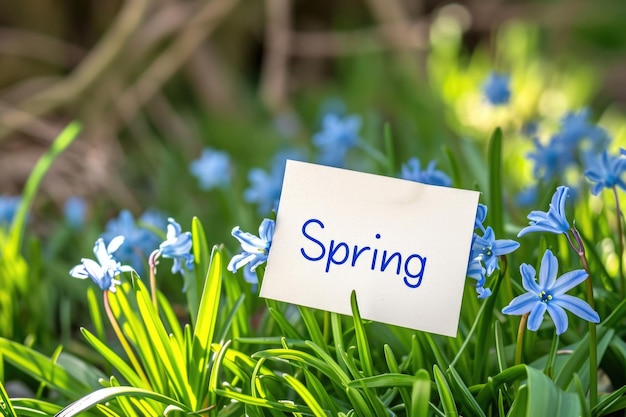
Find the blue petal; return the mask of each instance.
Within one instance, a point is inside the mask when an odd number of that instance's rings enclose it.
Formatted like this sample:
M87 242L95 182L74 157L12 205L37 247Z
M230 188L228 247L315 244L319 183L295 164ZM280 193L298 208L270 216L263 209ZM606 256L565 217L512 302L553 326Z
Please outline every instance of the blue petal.
M272 240L275 226L275 222L273 220L265 218L262 222L259 228L259 237L266 242L271 242Z
M557 304L553 300L548 303L543 303L547 305L547 310L555 325L557 335L561 334L567 330L568 324L568 320L567 315L563 309Z
M531 265L523 263L520 267L520 272L522 276L522 282L523 288L527 291L536 294L540 294L541 290L536 282L536 272L535 268Z
M556 282L551 289L552 296L557 296L562 294L568 291L581 283L586 279L588 275L586 271L579 269L563 274Z
M518 315L525 314L529 312L539 303L541 303L540 299L537 295L529 293L525 293L513 299L509 304L509 305L503 308L502 313L507 314L514 315Z
M512 240L506 239L499 239L494 242L492 247L493 255L495 256L499 256L508 254L516 250L520 245L518 242Z
M123 235L119 235L119 236L114 237L109 243L106 249L109 255L117 251L122 244L123 244L125 239Z
M558 262L556 258L551 251L550 249L546 250L542 259L539 274L539 288L544 291L546 291L552 288L555 282L558 270Z
M527 327L529 330L534 331L538 330L543 320L544 314L547 308L547 303L542 302L537 298L538 302L534 305L532 309L528 318Z
M598 313L593 310L589 304L580 298L565 294L563 294L553 299L551 303L562 307L568 310L577 316L587 321L594 323L599 323L600 319Z

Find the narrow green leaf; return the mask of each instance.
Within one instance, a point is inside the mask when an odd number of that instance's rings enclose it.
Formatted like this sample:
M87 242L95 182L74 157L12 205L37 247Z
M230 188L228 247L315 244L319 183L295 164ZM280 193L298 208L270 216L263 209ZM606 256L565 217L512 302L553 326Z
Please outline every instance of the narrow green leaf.
M420 417L428 415L429 406L431 390L431 384L430 377L427 371L423 369L420 369L415 376L412 389L409 417Z
M502 330L500 322L496 319L494 326L495 341L496 355L499 372L501 372L508 367L506 362L504 344Z
M600 401L591 411L592 417L598 417L611 414L621 409L626 408L626 385L622 386L622 387L608 395L599 397Z
M218 317L219 305L223 274L222 253L214 246L206 275L200 303L197 322L194 327L194 331L192 355L196 365L195 371L191 373L192 377L192 381L193 391L199 393L206 385L208 376L205 370L209 363L211 355L210 346L214 339L214 334Z
M272 401L252 396L229 390L217 389L216 393L221 396L235 400L243 403L268 408L273 408L280 411L289 412L301 412L310 414L311 410L307 407L300 406L286 401Z
M0 412L2 412L3 416L10 417L17 417L16 411L13 407L8 395L0 379Z
M368 377L361 378L350 381L347 385L351 387L356 388L363 386L367 388L378 388L401 387L412 387L416 377L406 374L388 373L380 374Z
M372 358L365 330L358 307L356 293L353 289L351 295L351 306L353 317L356 341L362 368L365 376L370 376L374 375L373 364Z
M155 400L169 406L177 407L180 411L187 412L193 411L186 405L171 398L152 391L134 387L124 387L109 387L100 389L85 396L69 405L59 412L55 417L70 417L75 416L102 402L108 401L120 396L131 396Z
M488 160L489 164L489 210L488 214L489 218L489 224L493 229L496 236L502 236L504 231L502 199L502 131L498 127L493 133L490 139Z
M458 417L458 412L454 400L453 396L447 381L444 375L437 365L433 365L433 372L436 386L439 393L440 400L445 413L446 417Z
M321 406L307 388L296 378L288 374L283 374L283 377L287 382L298 394L304 401L311 410L313 414L317 417L327 417L326 413Z
M324 386L316 376L310 371L305 367L303 367L302 371L305 377L306 384L316 398L319 398L322 404L329 408L331 415L336 415L340 412L340 408L338 404L336 399L331 398L328 392L328 388Z
M322 348L327 350L327 344L325 340L321 329L315 317L313 310L307 307L298 306L298 309L302 317L304 323L309 333L310 339L312 341Z
M451 177L453 182L453 186L457 188L462 188L463 186L462 180L459 167L458 161L454 153L449 146L443 146L443 150L449 162L451 170Z
M94 286L89 286L87 290L87 300L91 318L96 334L101 340L105 340L105 336L104 323L102 313L100 307L101 300L99 300L96 294L96 290Z
M44 382L49 387L71 398L79 397L93 390L97 385L97 381L93 381L93 385L87 385L82 381L72 375L72 373L61 366L52 362L51 360L40 353L28 347L13 341L4 338L0 338L0 355L7 361L16 367L40 382Z
M14 217L10 231L10 242L8 247L4 249L17 254L21 245L28 212L43 178L56 159L73 141L78 135L81 129L80 123L76 122L71 122L60 134L54 141L49 149L40 157L32 171L24 187L21 200Z
M393 137L389 123L385 123L384 128L384 148L385 146L386 159L388 163L386 172L388 176L392 177L396 177L395 160L395 154L394 150Z
M401 373L400 368L398 364L394 353L392 349L389 345L385 344L383 348L384 353L389 372L399 374ZM413 403L411 397L411 393L408 388L404 387L397 387L400 394L407 409L410 410ZM412 388L415 389L415 386Z
M282 335L287 337L287 338L299 340L303 340L305 339L297 330L284 316L282 312L272 307L267 307L270 314L279 326Z
M447 371L452 389L456 395L457 400L466 410L468 415L486 417L484 412L476 401L475 399L454 367L450 366Z
M210 252L204 229L201 222L197 217L193 217L191 230L192 238L192 249L194 257L194 268L193 275L195 280L190 277L192 274L188 274L186 278L188 306L192 324L195 329L198 325L199 315L202 307L200 307L201 301L200 294L204 293L202 289L206 286L206 276L213 254Z

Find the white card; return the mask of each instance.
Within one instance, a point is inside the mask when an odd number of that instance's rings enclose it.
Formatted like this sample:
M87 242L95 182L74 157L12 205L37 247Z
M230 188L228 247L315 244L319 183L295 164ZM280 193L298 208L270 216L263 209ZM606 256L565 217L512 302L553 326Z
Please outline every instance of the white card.
M455 337L457 330L479 192L422 184L417 182L288 160L286 167L274 234L260 293L262 297L343 314L351 315L350 296L354 289L362 318L405 327Z

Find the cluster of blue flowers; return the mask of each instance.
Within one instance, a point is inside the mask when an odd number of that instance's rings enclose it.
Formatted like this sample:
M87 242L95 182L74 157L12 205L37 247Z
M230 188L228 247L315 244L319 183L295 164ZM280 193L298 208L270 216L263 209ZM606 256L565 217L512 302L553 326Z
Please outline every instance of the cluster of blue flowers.
M227 187L231 182L231 165L230 156L225 152L215 150L211 148L205 148L198 159L191 162L189 169L193 176L197 178L200 188L207 191L216 188Z
M93 251L97 261L86 258L81 259L81 263L71 269L70 276L81 279L90 278L101 290L115 292L115 287L122 283L116 277L123 272L132 272L140 274L135 267L126 264L139 260L139 266L143 269L143 260L138 257L128 255L135 250L148 250L147 244L140 240L147 237L146 232L151 232L158 239L157 235L147 229L136 226L131 213L125 210L120 213L120 217L110 222L107 232L97 239ZM172 274L183 273L183 265L189 270L193 270L194 264L194 258L191 252L192 246L192 237L190 232L182 232L181 226L172 218L168 218L166 241L153 245L149 250L166 258L173 259ZM142 217L143 221L153 226L160 226L160 216L152 212L148 212ZM117 230L122 233L111 237ZM148 256L141 252L141 256ZM159 224L149 223L155 221Z

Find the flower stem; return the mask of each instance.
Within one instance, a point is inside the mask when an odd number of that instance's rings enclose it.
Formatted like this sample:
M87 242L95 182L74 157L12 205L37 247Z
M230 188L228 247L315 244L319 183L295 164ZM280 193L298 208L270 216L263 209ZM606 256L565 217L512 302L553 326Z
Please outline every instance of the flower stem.
M621 210L620 209L619 198L616 185L614 185L613 190L615 199L617 220L618 240L618 260L619 264L620 286L620 292L621 298L624 298L626 294L626 277L624 273L623 263L624 249L623 235L622 218Z
M597 403L597 345L596 324L591 322L588 323L589 333L589 374L590 408L593 408ZM584 270L588 273L586 281L585 279L586 291L586 298L587 302L593 310L595 310L595 306L593 290L593 285L591 279L591 275L589 266L585 251L584 245L578 231L574 225L571 230L577 244L577 248L574 248L581 260Z
M529 313L527 313L522 315L519 326L516 346L515 355L515 360L514 365L518 365L522 363L522 356L524 336L525 329L527 325L527 321L528 319Z
M109 299L110 291L106 290L104 292L104 305L106 313L113 328L121 344L129 359L136 371L139 376L145 383L149 388L150 384L147 377L133 352L124 335L111 309Z
M158 259L161 253L159 248L151 253L148 260L149 264L151 294L151 296L155 311L158 311L157 299L156 276L156 266L159 264Z

